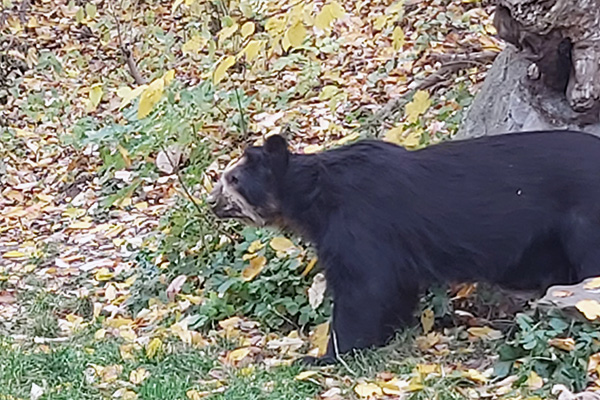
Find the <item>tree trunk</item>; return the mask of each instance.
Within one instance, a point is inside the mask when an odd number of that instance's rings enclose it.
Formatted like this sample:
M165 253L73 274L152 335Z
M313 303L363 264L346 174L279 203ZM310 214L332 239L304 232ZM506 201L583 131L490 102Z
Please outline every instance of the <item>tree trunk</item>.
M494 23L500 37L510 43L495 61L487 76L483 86L467 114L463 125L457 134L458 139L518 131L558 129L574 129L600 135L600 0L498 0Z

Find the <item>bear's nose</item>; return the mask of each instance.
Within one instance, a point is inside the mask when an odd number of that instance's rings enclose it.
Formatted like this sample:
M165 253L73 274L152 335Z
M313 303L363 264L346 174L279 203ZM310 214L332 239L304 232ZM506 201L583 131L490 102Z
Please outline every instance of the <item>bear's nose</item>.
M206 198L206 202L210 207L214 207L217 203L217 197L215 193L213 192L211 192Z

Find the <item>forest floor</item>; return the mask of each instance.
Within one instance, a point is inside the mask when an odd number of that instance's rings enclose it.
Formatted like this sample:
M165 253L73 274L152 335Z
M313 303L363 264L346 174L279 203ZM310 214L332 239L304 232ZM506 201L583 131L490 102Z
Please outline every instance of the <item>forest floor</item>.
M0 20L0 399L218 399L481 398L532 399L546 397L556 382L580 389L593 384L599 357L594 358L598 340L593 330L552 316L540 320L524 314L517 318L495 307L494 294L480 293L473 284L433 291L423 299L421 325L405 332L386 349L360 352L334 367L308 369L290 364L298 355L323 353L330 303L319 280L312 250L299 239L268 230L255 230L213 221L202 202L217 173L247 145L260 142L265 134L285 132L295 150L308 153L371 136L416 149L451 137L501 47L490 20L492 9L476 0L358 1L181 0L152 2L110 1L2 0ZM508 317L510 328L503 330L493 324Z

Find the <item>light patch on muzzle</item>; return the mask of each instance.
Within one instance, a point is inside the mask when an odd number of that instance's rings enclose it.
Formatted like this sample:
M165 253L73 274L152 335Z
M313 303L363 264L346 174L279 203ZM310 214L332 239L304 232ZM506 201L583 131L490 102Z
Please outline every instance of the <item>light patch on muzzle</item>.
M247 201L228 181L228 176L237 168L245 163L246 159L244 157L226 168L206 200L216 215L221 218L232 218L246 220L257 226L264 226L266 222L260 215L256 209L251 205Z

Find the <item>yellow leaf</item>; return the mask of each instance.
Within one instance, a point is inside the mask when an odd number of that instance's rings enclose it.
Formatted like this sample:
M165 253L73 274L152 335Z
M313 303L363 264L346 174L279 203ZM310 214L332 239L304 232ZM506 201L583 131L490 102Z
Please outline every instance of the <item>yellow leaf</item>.
M345 15L345 11L343 7L336 1L333 1L329 4L331 8L331 13L334 18L340 19L344 17Z
M404 44L405 36L403 31L401 27L397 26L394 30L392 36L392 42L394 50L397 51L401 50Z
M264 41L258 40L251 40L238 55L238 57L245 55L248 62L250 62L254 60L257 56L260 50L262 49L264 45Z
M262 270L266 264L267 260L264 256L259 256L250 260L249 264L242 272L242 277L246 282L253 280Z
M286 33L286 36L289 41L290 45L295 48L300 46L303 44L306 34L306 29L302 21L298 21L298 22L289 28ZM284 50L288 50L285 47Z
M235 57L231 56L227 56L220 60L215 68L213 76L213 83L216 85L225 78L228 69L235 64Z
M378 31L382 30L387 23L389 19L390 18L386 15L380 15L382 16L378 16L373 23L373 28Z
M405 131L402 126L399 126L388 130L384 136L384 141L385 141L409 148L413 148L417 147L420 143L421 134L422 134L421 130L417 128L411 129Z
M96 17L97 13L97 6L92 3L86 3L85 8L86 13L87 15L90 19L94 19Z
M183 44L181 49L184 54L191 53L197 54L204 47L208 41L208 40L198 35L194 35L193 37L189 39L186 43Z
M276 251L286 252L295 249L295 247L293 243L288 239L280 236L281 237L276 237L271 240L270 243L270 247Z
M146 378L150 376L150 374L147 370L142 367L138 368L138 369L131 371L129 378L130 382L136 385L138 385L143 382Z
M93 84L89 93L89 97L90 103L92 107L92 110L96 108L100 102L102 98L103 94L102 84Z
M329 339L329 322L324 322L326 323L319 324L314 330L312 334L309 339L313 347L317 349L317 356L322 356L326 353Z
M283 32L286 25L287 17L284 15L280 15L271 18L266 21L265 27L266 31L273 37L277 36L277 34Z
M600 353L595 353L589 357L587 369L589 373L593 373L597 368L600 364Z
M142 85L134 89L132 89L126 86L122 87L117 90L117 94L121 99L121 103L119 108L123 108L140 95L149 85Z
M413 123L417 121L419 116L425 112L429 107L431 103L428 92L422 90L418 90L413 97L412 101L405 105L405 112L408 122Z
M387 381L379 383L380 388L381 387L384 394L390 396L397 396L399 397L403 395L408 387L409 383L406 381L401 380L397 378L393 378Z
M143 92L141 95L138 107L138 112L137 116L139 120L147 116L152 110L152 109L161 98L164 90L164 81L162 78L158 78L151 83Z
M526 382L526 383L530 390L538 390L542 388L544 384L543 380L535 371L531 371Z
M431 331L433 327L435 318L434 313L431 309L428 309L424 310L421 316L421 324L423 328L424 333L426 334Z
M95 279L98 281L106 281L111 279L114 277L114 273L109 270L108 268L104 267L98 270L95 274Z
M231 363L239 362L240 361L250 354L250 350L252 350L248 347L242 347L244 348L239 348L232 351L227 354L227 361Z
M165 86L169 85L170 83L174 78L175 74L175 70L173 69L171 69L164 74L162 78Z
M98 329L94 334L94 339L96 340L100 340L105 338L106 334L106 330L104 329Z
M92 223L87 221L79 221L71 224L68 228L71 229L88 229L92 227Z
M583 313L585 317L589 320L593 320L600 317L600 303L595 300L582 300L576 303L576 307L579 311Z
M588 281L583 285L584 289L588 290L592 290L600 288L600 277L595 277L597 278L593 278Z
M322 30L328 30L335 18L333 15L331 6L328 4L323 6L321 10L317 15L313 24L318 28Z
M242 25L241 30L241 34L244 39L251 35L255 32L255 25L253 22L249 21Z
M158 354L162 347L162 342L159 338L155 338L151 340L146 349L146 354L149 359L153 359Z
M131 325L133 324L133 320L128 318L116 317L114 318L109 318L106 320L106 324L108 327L115 328L119 328L123 326Z
M137 394L133 391L128 389L121 389L116 392L120 392L120 399L123 400L137 400L138 398Z
M319 100L327 100L331 98L341 91L340 90L337 86L333 85L325 85L327 86L323 87L319 94Z
M575 348L575 343L574 339L570 338L552 338L554 339L550 339L548 343L552 346L566 351L573 351Z
M122 327L119 331L119 336L129 342L133 342L137 339L137 335L134 330L130 327Z
M307 276L314 267L316 264L318 259L317 257L313 257L309 262L301 274L302 277Z
M239 27L237 23L234 23L234 24L228 27L226 27L222 28L218 35L219 44L222 44L223 41L230 37L237 31Z
M376 396L382 396L383 392L381 388L377 385L373 383L360 383L355 386L354 391L361 397L366 398Z
M3 255L4 258L22 258L26 256L26 254L19 251L7 251L9 252L5 252Z
M307 370L309 371L304 371L299 374L294 378L297 380L302 381L307 379L313 376L318 375L319 372L315 370Z
M483 383L487 382L488 378L480 372L474 369L469 369L466 371L462 371L462 375L467 378L475 382L482 383Z
M498 331L486 326L487 327L472 327L467 330L469 334L477 338L488 340L493 340L498 339L502 337L502 332Z
M439 365L437 364L417 364L415 368L416 372L421 375L426 376L433 374L439 374L441 369Z
M252 242L248 248L247 252L250 253L254 253L264 247L264 245L260 240L256 240Z
M186 392L186 396L191 400L199 400L207 396L204 395L206 394L202 394L196 390L192 389Z

